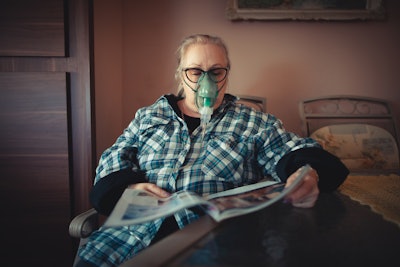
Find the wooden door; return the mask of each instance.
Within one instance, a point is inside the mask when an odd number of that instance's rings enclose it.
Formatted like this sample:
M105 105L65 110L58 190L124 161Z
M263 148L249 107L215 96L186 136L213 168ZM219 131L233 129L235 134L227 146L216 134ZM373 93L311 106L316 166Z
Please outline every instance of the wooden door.
M0 0L0 185L1 213L2 266L72 266L77 243L68 236L68 225L73 216L89 208L88 193L91 183L94 163L92 105L90 41L90 21L91 3L87 0Z

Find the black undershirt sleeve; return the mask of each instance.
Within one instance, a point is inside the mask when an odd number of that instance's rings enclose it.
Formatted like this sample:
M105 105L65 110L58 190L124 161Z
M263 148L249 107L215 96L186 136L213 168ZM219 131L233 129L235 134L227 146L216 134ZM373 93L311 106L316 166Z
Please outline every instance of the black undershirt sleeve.
M135 172L130 169L124 169L112 173L104 177L97 182L93 187L90 193L89 198L91 203L96 210L100 213L107 216L110 214L114 207L124 191L129 185L143 182L147 182L144 171L135 171Z
M277 172L279 177L284 181L301 166L308 164L317 171L319 178L319 183L318 185L321 192L331 192L337 189L345 180L350 171L347 168L340 160L340 159L323 149L314 147L312 148L304 148L293 151L284 156L277 164Z

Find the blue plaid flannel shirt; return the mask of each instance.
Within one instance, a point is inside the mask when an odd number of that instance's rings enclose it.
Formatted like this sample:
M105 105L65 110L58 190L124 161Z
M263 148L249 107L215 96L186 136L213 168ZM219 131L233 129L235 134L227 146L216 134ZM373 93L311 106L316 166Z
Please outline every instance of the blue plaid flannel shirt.
M113 172L127 168L146 170L147 180L170 192L185 190L194 191L201 195L210 194L256 182L267 176L280 180L275 171L276 164L283 156L291 151L305 147L314 147L319 145L313 140L308 138L301 138L294 134L285 131L280 120L270 114L262 113L243 105L236 104L233 96L226 94L221 106L216 109L208 126L203 140L200 126L190 134L185 122L173 109L165 96L157 100L153 105L139 109L134 118L114 144L102 154L96 173L95 182ZM148 246L162 224L163 218L143 224L117 228L101 228L90 236L89 241L79 252L80 257L98 266L117 266ZM198 215L190 210L184 210L174 215L180 228L197 219Z

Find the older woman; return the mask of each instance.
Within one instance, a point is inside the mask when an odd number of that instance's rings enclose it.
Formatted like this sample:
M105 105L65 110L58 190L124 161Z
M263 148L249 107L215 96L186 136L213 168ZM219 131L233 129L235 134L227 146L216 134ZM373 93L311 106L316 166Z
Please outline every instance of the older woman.
M266 114L236 103L236 97L226 93L230 68L230 62L227 48L220 38L201 34L187 37L178 49L178 66L176 75L179 85L179 95L165 95L158 99L153 105L139 109L132 121L115 143L102 154L96 173L95 184L91 193L91 202L99 212L108 215L126 187L143 189L164 197L173 192L184 190L194 191L202 195L209 194L257 182L266 176L289 184L296 178L298 169L305 164L309 164L313 167L299 187L285 199L294 206L308 208L315 204L320 191L332 191L342 183L348 174L348 170L337 158L325 151L313 139L300 137L284 130L281 121L270 114ZM77 266L116 266L166 235L192 222L202 215L200 211L192 210L183 210L170 217L158 219L147 223L119 228L101 228L90 236L90 240L79 252L81 259Z

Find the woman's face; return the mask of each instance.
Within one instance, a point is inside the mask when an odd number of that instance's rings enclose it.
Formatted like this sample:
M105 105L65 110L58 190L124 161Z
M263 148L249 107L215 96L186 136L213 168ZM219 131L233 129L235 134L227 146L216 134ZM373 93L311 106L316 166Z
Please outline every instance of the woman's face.
M216 68L226 68L228 63L223 48L213 44L195 44L190 46L189 46L185 54L182 59L182 69L193 68L198 68L204 71ZM189 87L196 88L196 84L187 79L187 78L183 70L181 74L182 84L185 93L184 106L183 110L187 115L192 116L199 116L197 107L195 103L195 92ZM217 86L219 90L218 96L214 106L214 109L218 107L222 102L225 93L227 85L227 78L222 81L218 82Z

